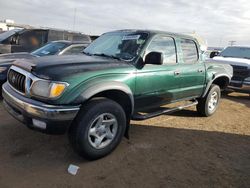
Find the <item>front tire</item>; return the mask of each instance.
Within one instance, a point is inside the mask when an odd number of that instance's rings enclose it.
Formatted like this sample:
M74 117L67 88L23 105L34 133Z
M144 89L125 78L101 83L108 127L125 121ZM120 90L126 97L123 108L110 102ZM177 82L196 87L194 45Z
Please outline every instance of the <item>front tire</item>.
M209 91L205 97L200 99L198 104L197 105L197 110L202 116L206 116L207 117L213 115L216 111L218 107L220 101L221 95L220 87L218 85L212 84Z
M122 107L116 102L106 98L97 98L91 100L81 109L73 123L69 131L69 140L72 145L74 150L81 156L89 160L95 160L103 157L107 155L113 151L117 146L120 142L125 133L126 127L126 116L124 111Z

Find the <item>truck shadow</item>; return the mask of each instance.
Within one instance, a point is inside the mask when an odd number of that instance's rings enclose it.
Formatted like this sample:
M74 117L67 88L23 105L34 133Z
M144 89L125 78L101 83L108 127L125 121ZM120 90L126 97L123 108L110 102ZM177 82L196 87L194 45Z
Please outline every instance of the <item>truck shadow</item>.
M124 138L119 146L113 153L102 159L92 162L84 160L74 153L69 144L66 136L52 136L46 135L29 130L13 120L0 125L0 161L2 161L0 168L0 172L4 172L6 176L16 180L9 183L10 187L17 185L25 177L28 182L30 187L37 185L42 178L54 185L61 185L66 182L75 185L96 186L100 187L108 185L121 185L121 187L127 187L132 184L136 187L146 185L149 187L160 187L166 185L169 187L201 187L199 185L221 187L247 187L250 183L249 174L250 154L250 136L231 134L220 132L157 127L142 125L132 125L130 132L130 141ZM67 174L67 168L69 164L77 164L80 168L79 173L74 178ZM40 178L34 177L33 172ZM124 177L122 178L114 178L112 177Z
M201 115L195 110L188 109L185 109L178 111L168 115L169 116L173 116L188 117L201 117Z
M244 105L249 108L250 108L250 95L246 94L243 94L234 93L230 94L227 94L229 95L223 94L222 97L224 98L235 102L240 103Z

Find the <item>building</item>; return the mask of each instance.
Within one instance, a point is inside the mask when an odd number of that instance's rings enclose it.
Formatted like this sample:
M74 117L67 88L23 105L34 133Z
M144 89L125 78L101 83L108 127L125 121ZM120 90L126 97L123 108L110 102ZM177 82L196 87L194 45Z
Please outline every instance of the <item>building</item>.
M11 30L16 28L14 26L10 26L10 25L15 23L14 20L6 19L4 21L0 21L0 32L5 31Z

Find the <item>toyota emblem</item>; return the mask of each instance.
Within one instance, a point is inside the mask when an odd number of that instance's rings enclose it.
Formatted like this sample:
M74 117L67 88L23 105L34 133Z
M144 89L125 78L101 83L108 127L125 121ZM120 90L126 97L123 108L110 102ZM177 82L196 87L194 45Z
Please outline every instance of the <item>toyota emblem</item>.
M13 84L15 82L16 78L14 75L11 80Z

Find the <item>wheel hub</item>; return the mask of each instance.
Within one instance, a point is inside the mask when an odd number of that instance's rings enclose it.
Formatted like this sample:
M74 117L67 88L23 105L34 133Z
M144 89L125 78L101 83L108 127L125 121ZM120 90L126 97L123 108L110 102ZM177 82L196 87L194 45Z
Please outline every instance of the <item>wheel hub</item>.
M216 91L214 91L211 95L208 103L208 107L209 111L213 111L216 107L218 102L218 95Z
M115 137L117 133L118 125L117 120L113 114L108 113L104 113L95 118L94 120L91 124L91 125L88 132L88 140L92 147L93 147L96 149L101 149L107 146L112 142Z
M96 133L100 134L99 135L100 137L101 135L106 133L106 129L108 129L106 127L102 125L103 126L101 126L96 129Z

